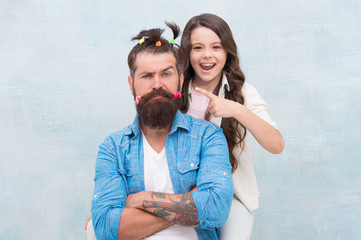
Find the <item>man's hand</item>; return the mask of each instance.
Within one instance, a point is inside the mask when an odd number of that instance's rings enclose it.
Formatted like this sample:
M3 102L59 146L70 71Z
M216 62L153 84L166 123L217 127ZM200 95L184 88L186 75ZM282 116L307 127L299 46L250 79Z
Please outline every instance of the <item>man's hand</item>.
M169 194L153 192L146 191L142 191L137 193L128 195L126 202L126 208L137 208L148 212L172 222L181 225L186 226L197 227L199 224L197 209L193 201L191 192L187 192L182 194ZM196 188L192 190L193 192Z
M196 192L197 191L197 187L195 187L189 192Z
M145 197L144 195L145 191L142 191L137 193L131 194L129 194L126 201L125 208L135 208L142 209L142 202Z

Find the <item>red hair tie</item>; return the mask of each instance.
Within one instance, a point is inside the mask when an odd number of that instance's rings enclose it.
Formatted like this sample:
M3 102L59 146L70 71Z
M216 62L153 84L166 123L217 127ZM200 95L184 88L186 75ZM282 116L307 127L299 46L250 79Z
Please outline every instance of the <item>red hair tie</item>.
M137 96L135 102L136 105L138 105L141 98L141 96Z
M176 98L180 98L181 97L181 93L179 92L178 92L174 94L175 99Z

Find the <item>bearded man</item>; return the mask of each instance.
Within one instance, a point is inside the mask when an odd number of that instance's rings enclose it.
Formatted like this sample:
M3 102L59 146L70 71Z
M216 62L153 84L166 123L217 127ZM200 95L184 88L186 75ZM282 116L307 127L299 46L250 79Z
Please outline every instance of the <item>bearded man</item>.
M226 222L230 209L233 193L232 177L226 140L221 129L209 122L183 114L179 110L181 98L180 91L184 77L180 72L178 50L174 40L178 35L180 29L174 24L166 23L173 30L173 38L170 42L161 36L164 30L156 28L142 31L131 40L140 40L127 57L130 71L128 82L135 101L137 114L133 123L120 131L113 133L100 145L96 163L95 176L95 186L91 210L96 239L173 239L177 240L188 239L218 239L218 228Z

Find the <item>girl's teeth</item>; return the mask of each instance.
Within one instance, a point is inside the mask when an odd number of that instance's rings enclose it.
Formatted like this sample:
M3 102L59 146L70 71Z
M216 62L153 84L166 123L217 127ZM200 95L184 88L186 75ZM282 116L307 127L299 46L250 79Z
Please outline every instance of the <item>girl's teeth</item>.
M205 70L209 70L213 68L214 66L214 64L201 64L201 68Z

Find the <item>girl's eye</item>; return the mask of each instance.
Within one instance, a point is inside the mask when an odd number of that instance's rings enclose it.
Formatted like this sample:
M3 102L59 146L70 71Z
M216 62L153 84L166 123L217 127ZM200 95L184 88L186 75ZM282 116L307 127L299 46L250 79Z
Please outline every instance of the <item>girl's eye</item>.
M221 49L221 46L217 46L219 45L212 47L215 49Z
M200 50L202 48L199 46L195 46L194 45L193 50Z

